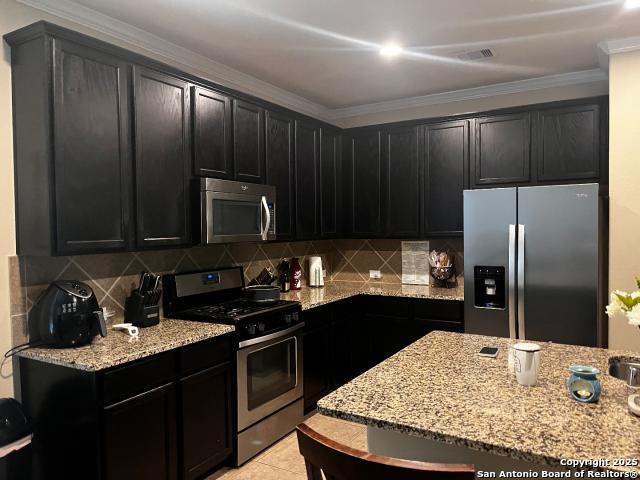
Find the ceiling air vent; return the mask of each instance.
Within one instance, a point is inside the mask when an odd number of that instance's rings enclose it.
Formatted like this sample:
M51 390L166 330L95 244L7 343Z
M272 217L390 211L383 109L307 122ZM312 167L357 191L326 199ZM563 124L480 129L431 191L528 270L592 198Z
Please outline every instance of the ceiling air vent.
M456 54L457 58L464 61L479 61L488 59L492 58L496 56L494 52L491 48L486 48L480 50L472 51Z

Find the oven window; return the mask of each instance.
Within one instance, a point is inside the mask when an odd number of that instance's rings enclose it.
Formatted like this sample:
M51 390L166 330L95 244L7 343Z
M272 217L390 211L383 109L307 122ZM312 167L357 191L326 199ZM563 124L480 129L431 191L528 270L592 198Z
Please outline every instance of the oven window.
M293 389L296 385L296 338L292 338L249 354L247 358L247 385L248 409L252 410Z
M261 204L234 200L227 200L217 199L213 201L213 230L215 235L259 235L261 232Z

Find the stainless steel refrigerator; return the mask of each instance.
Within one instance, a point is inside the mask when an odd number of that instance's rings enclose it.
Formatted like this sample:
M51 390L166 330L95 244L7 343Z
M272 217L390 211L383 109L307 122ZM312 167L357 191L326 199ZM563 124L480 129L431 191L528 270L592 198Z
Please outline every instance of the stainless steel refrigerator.
M606 319L604 312L606 289L606 204L597 184L523 187L470 190L464 192L464 244L465 332L532 340L606 347Z

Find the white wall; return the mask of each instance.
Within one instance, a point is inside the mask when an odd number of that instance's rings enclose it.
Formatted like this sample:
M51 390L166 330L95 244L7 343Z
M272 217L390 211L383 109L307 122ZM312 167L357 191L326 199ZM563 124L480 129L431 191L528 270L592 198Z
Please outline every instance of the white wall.
M609 289L635 290L634 276L640 276L640 122L637 117L640 110L640 51L611 55L610 60L610 198L610 246ZM622 316L609 320L609 346L613 348L640 351L640 329L628 325Z

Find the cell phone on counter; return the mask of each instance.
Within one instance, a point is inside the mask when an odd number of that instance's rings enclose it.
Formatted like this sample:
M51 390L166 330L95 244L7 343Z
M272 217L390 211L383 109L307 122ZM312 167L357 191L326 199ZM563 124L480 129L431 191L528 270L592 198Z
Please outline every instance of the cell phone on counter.
M497 357L498 352L498 348L496 347L489 347L485 346L478 352L479 356L493 358Z

